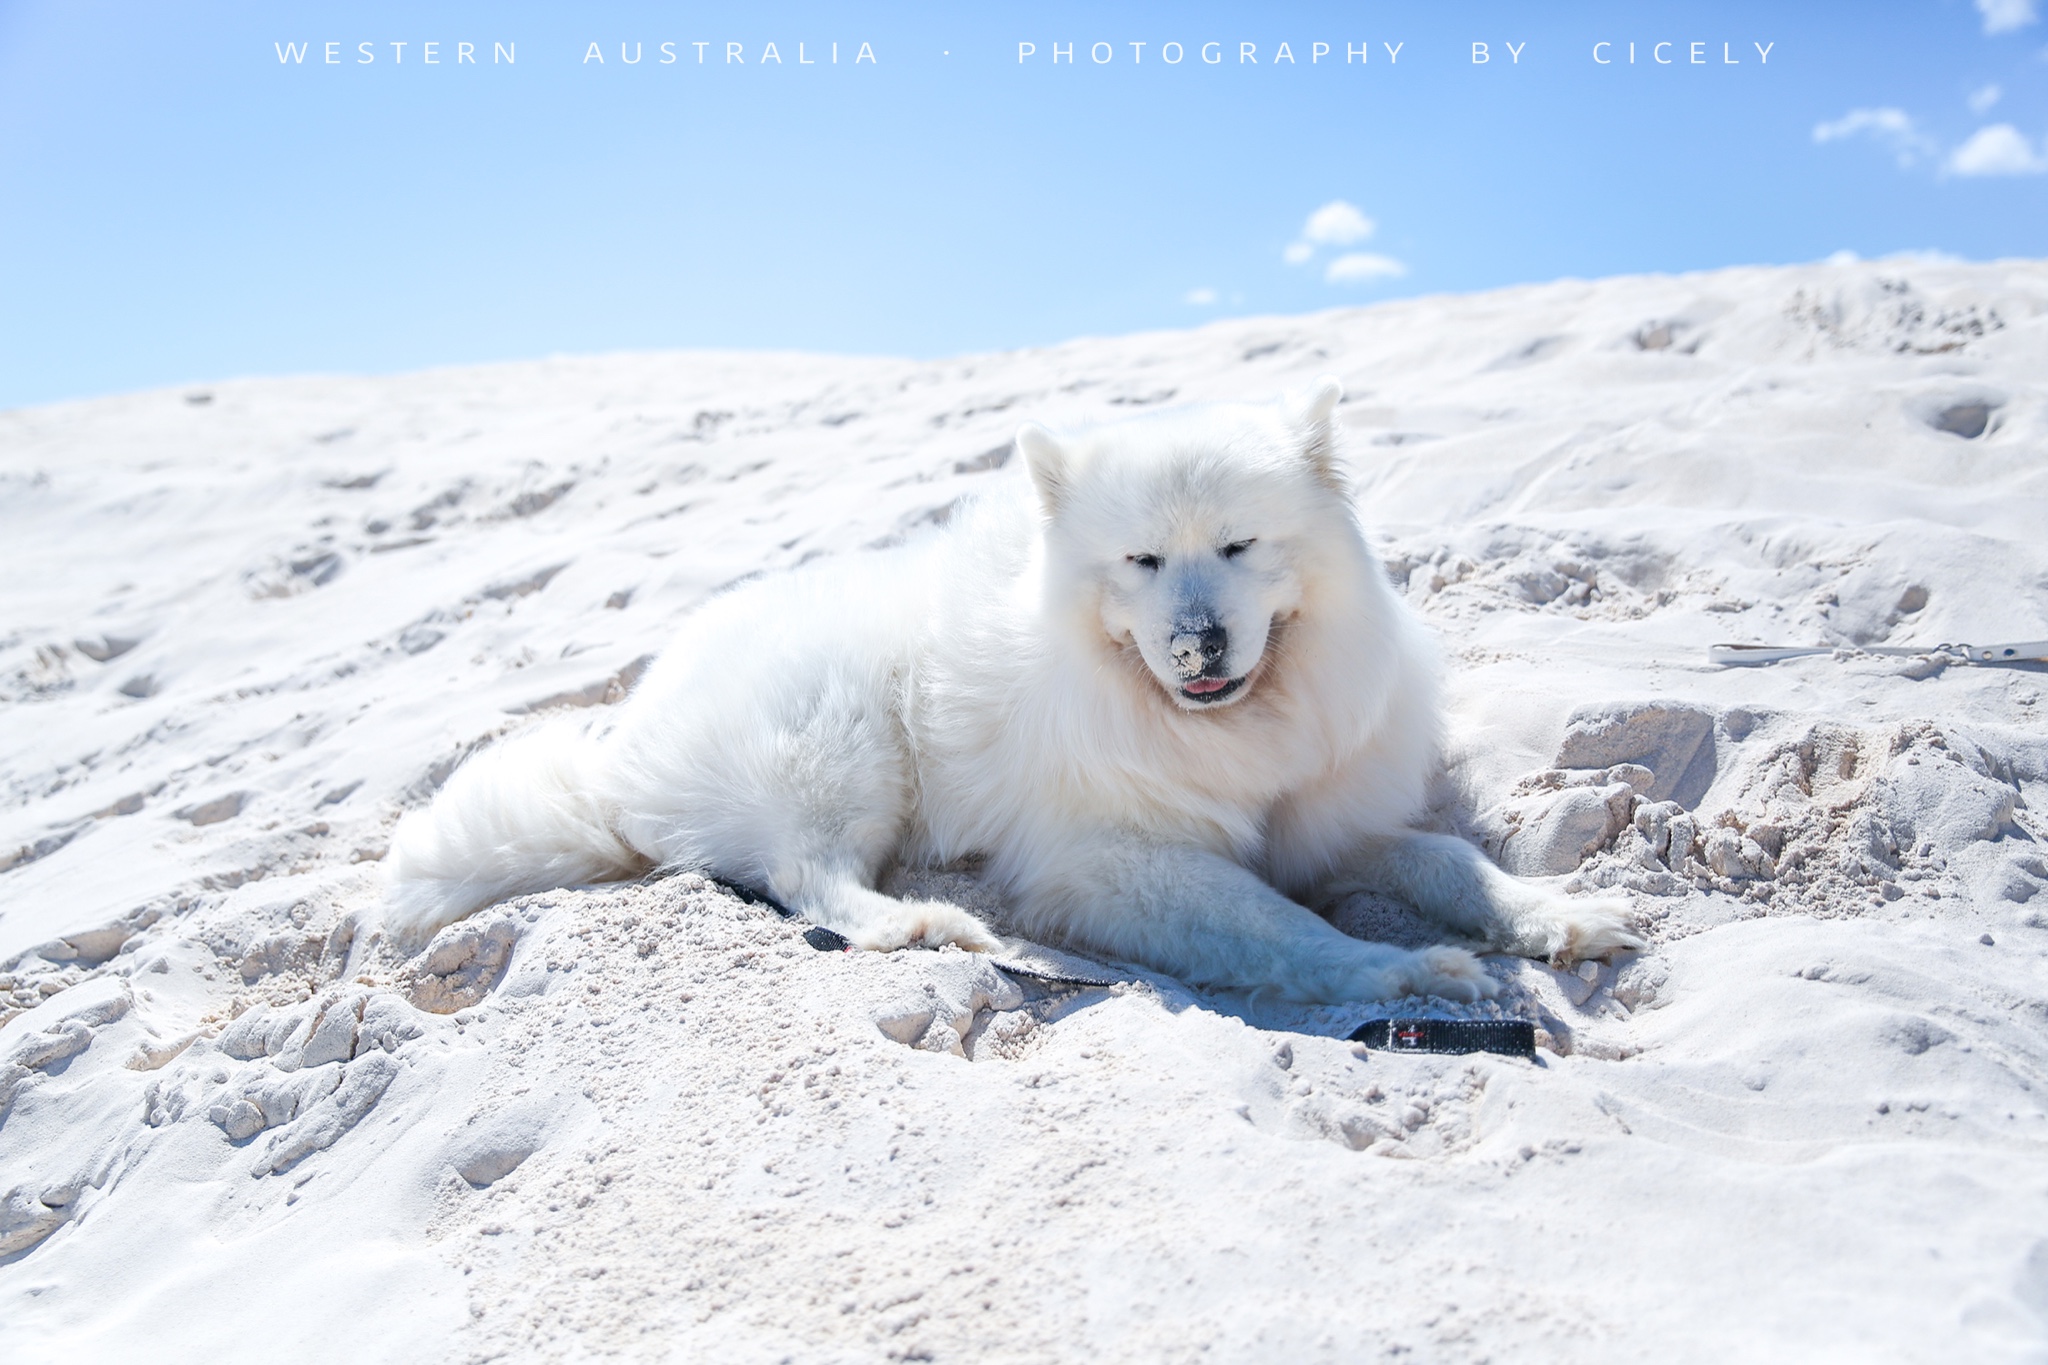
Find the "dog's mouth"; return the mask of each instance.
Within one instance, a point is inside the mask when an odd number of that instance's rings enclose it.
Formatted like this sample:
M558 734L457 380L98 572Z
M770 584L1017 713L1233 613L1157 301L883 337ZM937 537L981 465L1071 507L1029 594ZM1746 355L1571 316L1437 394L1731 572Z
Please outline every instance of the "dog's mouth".
M1204 677L1191 680L1183 684L1179 690L1181 695L1190 701L1205 705L1219 702L1238 693L1250 678L1249 674L1234 678L1220 678Z

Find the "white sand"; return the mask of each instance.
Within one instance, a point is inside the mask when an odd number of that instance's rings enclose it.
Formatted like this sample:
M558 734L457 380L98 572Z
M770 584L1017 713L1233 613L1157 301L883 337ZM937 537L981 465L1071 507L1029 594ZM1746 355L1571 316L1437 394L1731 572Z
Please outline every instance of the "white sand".
M2048 1360L2048 717L2042 667L1987 669L1849 652L1746 671L1704 665L1712 641L1902 645L2048 639L2048 265L1890 262L1572 283L931 363L734 354L619 356L370 379L246 380L0 414L0 1276L0 1353L9 1359L1329 1360ZM821 954L778 917L690 878L533 897L483 913L410 962L355 930L390 826L474 743L547 706L604 704L693 602L735 578L886 543L988 483L1017 420L1100 421L1151 403L1265 395L1325 371L1340 375L1362 511L1453 664L1459 793L1443 811L1517 868L1633 891L1654 947L1591 978L1500 960L1504 1010L1542 1025L1540 1058L1363 1056L1340 1038L1376 1008L1313 1010L1207 998L1135 971L1108 988L1053 988L961 953ZM1354 902L1348 927L1414 935L1398 906Z

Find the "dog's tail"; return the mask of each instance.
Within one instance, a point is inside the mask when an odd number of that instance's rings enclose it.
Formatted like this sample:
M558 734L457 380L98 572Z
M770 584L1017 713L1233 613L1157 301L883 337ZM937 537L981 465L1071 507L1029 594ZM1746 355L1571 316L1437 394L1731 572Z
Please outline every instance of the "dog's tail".
M401 939L415 942L495 901L523 893L639 874L648 864L614 832L610 810L595 782L598 750L579 725L556 722L476 752L458 768L428 808L407 814L394 830L386 865L390 888L384 916L386 927Z

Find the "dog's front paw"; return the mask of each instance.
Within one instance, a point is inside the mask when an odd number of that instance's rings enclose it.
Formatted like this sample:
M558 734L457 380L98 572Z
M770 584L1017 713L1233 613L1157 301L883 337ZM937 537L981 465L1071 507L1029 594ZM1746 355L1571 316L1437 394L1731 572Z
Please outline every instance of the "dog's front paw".
M848 937L850 941L860 948L883 951L909 947L937 948L950 944L973 952L994 952L1002 947L1000 940L966 910L945 901L899 901L897 909L884 920Z
M1490 998L1499 992L1499 983L1490 976L1479 959L1464 949L1437 945L1409 954L1408 960L1389 974L1396 978L1393 994L1429 995L1464 1003Z
M1536 913L1529 916L1532 930L1521 950L1528 956L1547 959L1553 967L1565 968L1587 959L1605 959L1618 951L1642 950L1647 943L1635 930L1635 916L1629 903L1621 897L1602 897L1580 900L1546 895Z

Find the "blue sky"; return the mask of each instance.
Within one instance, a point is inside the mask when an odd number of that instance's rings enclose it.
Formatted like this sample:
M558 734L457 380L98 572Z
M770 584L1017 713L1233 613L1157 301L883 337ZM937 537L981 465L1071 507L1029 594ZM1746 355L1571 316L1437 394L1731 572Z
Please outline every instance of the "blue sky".
M390 370L561 353L661 347L763 347L932 355L1556 278L1931 249L1971 258L2048 254L2048 31L2033 0L1893 0L1889 3L1281 4L152 4L0 0L0 407L246 374Z

